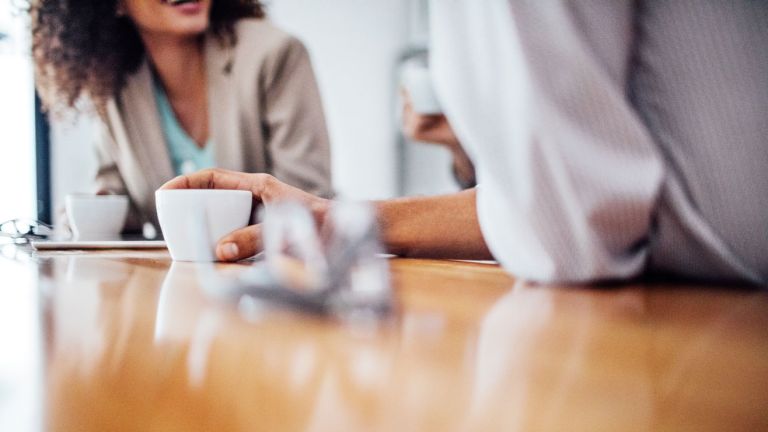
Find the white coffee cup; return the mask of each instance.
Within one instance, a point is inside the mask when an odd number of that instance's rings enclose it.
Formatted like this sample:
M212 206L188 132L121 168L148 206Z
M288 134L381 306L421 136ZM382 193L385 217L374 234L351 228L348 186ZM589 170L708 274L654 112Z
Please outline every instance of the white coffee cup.
M70 194L65 197L65 211L75 239L81 241L115 240L120 238L120 233L124 226L128 211L129 201L127 197L122 195L106 195Z
M436 115L442 113L442 108L435 91L429 68L422 65L409 64L404 67L401 75L402 85L408 93L410 97L413 109L417 113L427 115Z
M250 218L253 198L251 192L236 190L158 190L155 195L157 212L162 232L172 258L176 261L209 262L216 260L215 248L219 240L233 231L246 227Z

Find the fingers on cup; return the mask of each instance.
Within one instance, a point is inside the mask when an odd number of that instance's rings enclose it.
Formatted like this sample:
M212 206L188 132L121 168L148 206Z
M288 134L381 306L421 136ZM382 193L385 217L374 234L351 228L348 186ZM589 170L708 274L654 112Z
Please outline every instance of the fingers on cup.
M272 176L268 174L251 174L226 170L218 168L213 168L196 172L191 174L179 176L167 182L160 188L161 190L178 189L213 189L236 190L245 190L250 191L259 199L266 193L280 183Z
M215 168L198 171L194 173L179 176L165 183L160 189L244 189L241 187L236 187L245 183L242 178L247 174Z
M236 261L252 257L263 250L262 234L261 225L252 225L236 231L226 236L219 241L216 251L217 258L222 261Z

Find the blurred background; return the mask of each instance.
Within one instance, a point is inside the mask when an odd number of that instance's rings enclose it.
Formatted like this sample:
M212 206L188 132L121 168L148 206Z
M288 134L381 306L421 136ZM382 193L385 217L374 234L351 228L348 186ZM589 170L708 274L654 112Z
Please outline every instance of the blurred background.
M309 49L319 82L332 142L334 187L341 197L351 199L379 199L405 195L447 193L458 189L452 177L449 152L437 146L406 142L400 131L399 73L408 62L424 62L428 49L428 0L273 0L268 3L269 18L281 27L299 37ZM29 217L50 220L62 206L64 195L75 192L91 192L96 163L93 142L96 138L94 118L83 116L49 122L39 111L35 101L26 16L19 11L20 1L0 0L0 127L3 131L0 163L0 221L20 217Z
M0 221L21 217L35 217L37 210L36 176L35 105L32 65L29 50L28 26L26 18L19 10L17 3L11 0L0 0L0 130L3 136L0 145Z

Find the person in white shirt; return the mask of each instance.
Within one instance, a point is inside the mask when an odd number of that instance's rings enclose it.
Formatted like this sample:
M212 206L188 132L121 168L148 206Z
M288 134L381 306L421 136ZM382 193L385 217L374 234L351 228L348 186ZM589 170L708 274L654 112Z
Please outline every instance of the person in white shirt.
M447 117L476 167L479 187L450 196L400 199L377 203L384 240L390 252L410 256L465 258L495 257L511 274L533 281L584 283L649 275L759 284L768 282L768 48L768 2L746 0L720 2L640 0L538 1L514 0L432 0L433 53L431 61L437 91ZM245 187L265 204L284 199L301 199L321 221L329 203L266 177L219 171L206 171L169 181L166 188ZM259 249L259 226L250 227L222 239L217 254L224 260L245 258Z

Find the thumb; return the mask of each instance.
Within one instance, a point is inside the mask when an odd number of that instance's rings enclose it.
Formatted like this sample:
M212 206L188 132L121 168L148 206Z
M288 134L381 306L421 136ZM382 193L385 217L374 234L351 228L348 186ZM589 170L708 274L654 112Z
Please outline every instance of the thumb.
M216 250L217 258L222 261L236 261L252 257L258 253L263 249L262 232L261 225L251 225L228 234L219 241Z

